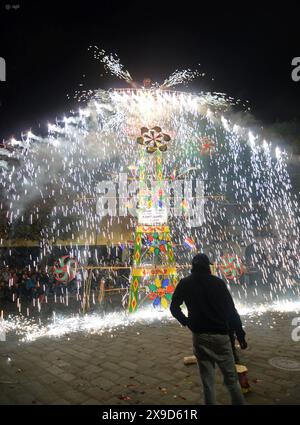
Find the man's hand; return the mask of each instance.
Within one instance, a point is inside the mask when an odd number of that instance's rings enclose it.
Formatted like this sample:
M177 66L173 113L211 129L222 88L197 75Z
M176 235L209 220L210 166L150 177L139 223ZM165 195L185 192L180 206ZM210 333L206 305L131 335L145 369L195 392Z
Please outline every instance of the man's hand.
M239 342L240 347L242 350L246 349L248 345L245 339L241 340Z

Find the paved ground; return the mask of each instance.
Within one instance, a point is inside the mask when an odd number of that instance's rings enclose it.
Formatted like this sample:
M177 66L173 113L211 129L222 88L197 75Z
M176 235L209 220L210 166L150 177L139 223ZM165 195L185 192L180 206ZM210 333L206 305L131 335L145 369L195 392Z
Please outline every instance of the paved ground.
M187 366L183 365L183 357L192 354L190 333L174 321L162 326L158 323L149 325L140 325L121 330L112 334L94 335L74 334L58 339L43 338L31 343L18 344L9 338L7 342L0 342L0 404L166 404L202 404L202 390L196 365ZM286 357L300 362L300 342L293 342L291 338L292 326L291 321L296 314L268 314L246 321L249 349L242 353L243 363L248 366L252 392L246 396L249 404L300 404L300 371L289 371L276 368L268 363L269 359L276 357ZM229 399L223 386L221 376L217 373L217 396L220 404L229 404Z

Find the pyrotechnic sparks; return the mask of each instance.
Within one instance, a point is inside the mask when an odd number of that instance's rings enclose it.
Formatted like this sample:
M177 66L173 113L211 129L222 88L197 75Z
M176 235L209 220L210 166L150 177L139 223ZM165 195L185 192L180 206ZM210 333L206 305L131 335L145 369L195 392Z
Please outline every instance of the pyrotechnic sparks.
M168 310L160 311L147 308L143 308L133 315L123 312L110 313L104 316L97 314L90 314L83 316L71 316L55 315L46 322L41 322L32 318L30 319L23 316L10 316L2 322L3 331L6 333L7 339L17 337L20 342L32 342L42 338L60 338L71 335L78 332L87 335L92 334L117 336L119 332L129 327L138 327L158 323L163 325L175 321ZM249 306L241 304L237 304L240 313L244 318L245 322L250 319L259 322L261 316L267 313L282 313L293 312L298 313L300 310L300 302L277 302L272 304L265 304Z
M106 54L105 50L101 49L101 50L96 46L91 46L90 45L89 50L93 49L93 55L94 59L98 60L103 63L107 72L110 73L120 79L122 79L126 81L127 82L132 81L132 78L128 70L124 70L124 66L121 64L120 60L116 54Z
M149 324L155 322L165 322L173 320L168 311L156 311L154 315L152 309L144 309L133 315L129 315L124 312L110 313L106 315L91 314L83 316L59 316L57 315L45 324L41 324L33 319L28 319L24 317L16 316L12 316L3 322L4 331L8 334L16 334L22 342L31 342L43 337L53 337L57 338L77 332L82 332L86 334L101 334L105 333L112 334L129 326Z
M165 80L160 88L168 88L183 84L185 85L187 84L196 78L201 76L205 76L205 73L199 74L201 73L197 70L193 71L189 69L185 70L177 70L174 72Z
M235 299L245 303L252 297L257 297L258 301L273 303L279 296L289 298L299 296L299 223L297 198L293 194L287 167L287 157L283 149L273 148L272 144L227 117L226 111L234 101L221 93L206 93L194 94L164 89L189 81L197 76L197 72L186 70L173 73L160 88L86 91L83 96L91 99L75 113L47 124L49 133L44 138L31 131L24 133L20 141L13 139L1 145L0 151L2 215L7 227L1 237L1 245L10 247L17 240L31 239L40 245L41 253L29 259L31 270L37 269L41 259L53 255L47 270L54 264L53 253L55 247L64 247L66 255L77 258L79 265L77 287L69 294L67 288L57 285L45 300L59 304L76 306L77 312L83 303L82 282L88 279L87 265L93 260L98 266L105 266L98 257L97 245L104 245L122 250L128 249L132 229L136 222L131 207L134 202L138 173L131 171L127 179L126 172L141 163L135 141L142 127L152 128L159 124L173 140L164 155L164 175L170 176L173 187L184 182L179 207L185 211L181 217L175 216L176 200L172 199L169 217L172 222L176 260L179 265L189 263L192 254L181 248L186 237L196 240L197 248L208 252L217 265L225 254L240 258L248 273L229 274L238 277L230 283L236 286ZM132 81L132 77L116 57L96 49L95 57L104 63L109 72L126 81ZM204 221L201 226L192 224L199 211L195 198L195 186L192 181L200 180L204 186ZM27 307L13 294L18 311L29 315L31 311L44 310L39 301ZM120 289L120 304L126 305L128 281ZM101 181L107 181L103 205L98 203ZM91 294L91 304L97 305L99 297L97 288ZM203 155L203 140L207 140L207 146L213 146L208 155ZM120 321L125 320L121 313L116 313ZM107 217L97 214L104 209ZM122 186L123 195L116 200ZM109 270L113 281L114 271Z

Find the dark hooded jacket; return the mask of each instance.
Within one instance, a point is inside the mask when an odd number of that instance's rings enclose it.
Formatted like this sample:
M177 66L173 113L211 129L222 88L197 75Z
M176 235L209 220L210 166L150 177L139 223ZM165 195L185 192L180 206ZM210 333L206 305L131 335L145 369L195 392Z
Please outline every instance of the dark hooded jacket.
M242 327L242 323L231 296L224 281L216 276L213 276L208 268L203 267L193 271L189 276L180 280L174 292L170 308L172 315L184 326L188 326L191 331L195 333L229 334L230 331L234 331L239 341L243 341L245 337L245 333ZM188 311L188 318L184 315L180 307L184 302Z

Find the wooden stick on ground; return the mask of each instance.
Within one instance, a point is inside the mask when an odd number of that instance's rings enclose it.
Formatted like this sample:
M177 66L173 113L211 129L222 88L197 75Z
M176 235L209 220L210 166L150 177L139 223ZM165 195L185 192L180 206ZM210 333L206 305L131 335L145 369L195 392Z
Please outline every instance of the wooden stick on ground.
M197 360L195 356L193 355L191 356L184 357L184 364L186 365L197 364Z

